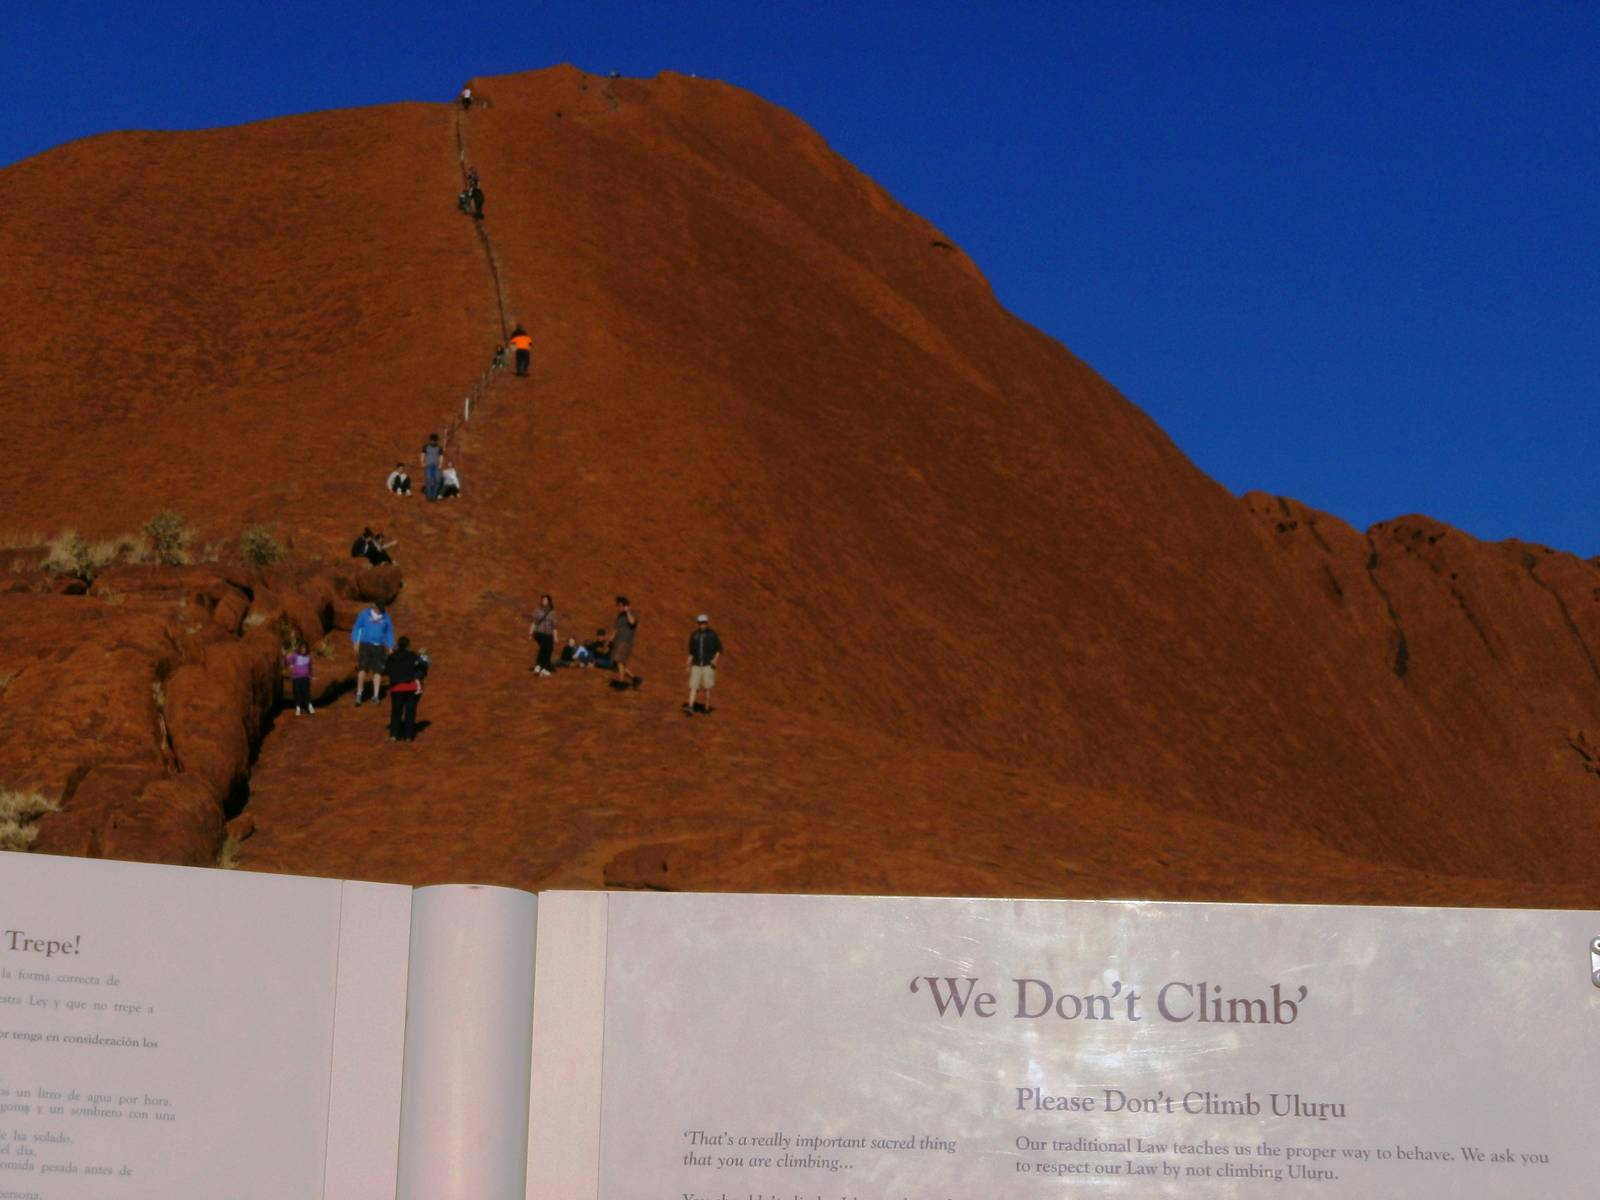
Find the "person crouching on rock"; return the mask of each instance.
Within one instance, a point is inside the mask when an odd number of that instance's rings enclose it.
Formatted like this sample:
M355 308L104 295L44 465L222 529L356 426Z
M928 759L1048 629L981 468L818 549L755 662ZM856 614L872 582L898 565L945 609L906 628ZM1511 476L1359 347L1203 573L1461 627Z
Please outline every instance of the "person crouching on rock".
M408 497L411 493L411 479L405 468L403 463L397 463L396 467L388 477L386 485L393 494Z
M375 602L358 616L351 631L351 640L357 655L357 691L355 703L359 707L363 702L367 679L370 675L372 685L372 699L375 703L379 698L380 684L388 654L395 646L392 620L387 614L383 604Z
M388 742L409 742L415 740L417 711L422 689L422 678L425 673L422 658L410 649L409 637L400 637L396 651L388 657L386 672L388 676L391 708Z

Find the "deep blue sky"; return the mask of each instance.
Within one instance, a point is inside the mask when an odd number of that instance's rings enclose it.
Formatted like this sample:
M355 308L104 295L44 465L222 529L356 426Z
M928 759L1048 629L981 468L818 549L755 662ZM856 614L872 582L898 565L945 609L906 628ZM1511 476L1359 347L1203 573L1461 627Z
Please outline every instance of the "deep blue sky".
M1421 510L1488 538L1515 536L1592 556L1600 552L1596 382L1600 367L1600 3L1275 0L1269 3L958 3L923 1L551 3L95 3L0 4L0 164L110 128L195 128L331 107L450 97L464 78L569 63L645 77L665 68L729 80L799 113L849 158L946 231L978 261L1006 306L1067 344L1152 415L1200 466L1236 492L1255 487L1296 496L1360 525Z

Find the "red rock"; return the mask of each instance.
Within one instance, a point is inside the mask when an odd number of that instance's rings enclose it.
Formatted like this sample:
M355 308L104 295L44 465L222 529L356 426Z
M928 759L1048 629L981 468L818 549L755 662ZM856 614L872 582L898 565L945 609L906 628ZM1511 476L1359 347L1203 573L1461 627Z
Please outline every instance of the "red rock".
M0 172L0 342L9 348L0 412L28 454L11 500L18 525L118 535L180 495L201 548L262 520L292 531L297 560L339 564L306 606L345 628L359 598L393 590L396 627L435 652L416 746L386 744L380 714L349 705L278 723L251 781L247 866L350 876L550 884L1593 904L1600 823L1592 747L1600 742L1600 567L1518 542L1489 546L1422 517L1359 530L1289 500L1231 496L1193 467L1149 419L1067 351L1001 309L971 261L793 118L730 86L681 78L605 81L565 69L481 82L496 103L464 118L465 149L484 177L499 294L472 223L455 218L457 110L441 103L322 114L195 134L120 134L78 142ZM164 825L142 790L133 817L103 831L102 851L157 853L161 828L185 862L219 829L191 800L233 786L276 682L269 625L233 637L232 581L220 571L183 578L223 624L198 631L179 593L152 593L175 665L172 727L185 793ZM67 750L43 752L10 733L16 687L43 704L56 674L70 696L102 683L128 729L158 650L143 646L113 681L104 662L29 628L21 677L0 695L0 763L62 788L96 734L51 709ZM527 615L541 590L557 594L564 633L611 624L619 590L639 605L641 693L612 694L593 671L531 677ZM384 496L382 476L433 429L450 435L467 494L441 505ZM684 638L705 609L729 646L714 716L680 715ZM467 424L452 423L502 333L501 303L536 339L534 379L497 378ZM345 559L353 531L379 523L399 544L406 584ZM89 325L109 382L54 331ZM102 613L82 633L110 658L123 627ZM99 601L5 593L9 605ZM184 262L186 289L152 288ZM274 237L240 238L270 211ZM293 587L267 582L294 619ZM349 667L344 637L325 674Z

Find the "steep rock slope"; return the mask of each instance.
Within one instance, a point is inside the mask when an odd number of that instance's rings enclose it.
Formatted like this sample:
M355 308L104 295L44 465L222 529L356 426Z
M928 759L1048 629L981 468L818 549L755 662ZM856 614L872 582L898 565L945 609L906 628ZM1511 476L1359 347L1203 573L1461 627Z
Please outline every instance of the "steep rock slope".
M566 68L477 82L493 105L461 117L448 106L397 106L183 136L125 135L73 145L0 174L0 202L33 213L25 230L0 232L0 262L45 326L4 316L0 410L26 430L31 490L12 520L112 531L169 496L223 532L248 519L277 521L305 552L331 553L377 513L402 539L408 585L396 615L440 660L416 748L385 747L371 710L339 709L275 733L252 780L247 866L414 879L480 876L501 882L1570 902L1587 894L1600 835L1597 568L1569 556L1480 544L1420 520L1360 534L1285 502L1233 498L1192 466L1152 422L1067 351L1003 311L961 251L838 157L797 119L729 86L687 79L603 80ZM498 300L536 336L534 379L500 378L457 444L468 492L458 504L382 503L382 471L450 413L499 332ZM520 655L530 599L553 591L574 631L607 621L618 590L639 602L644 691L619 697L583 675L533 682ZM675 712L684 633L707 608L730 646L719 713L687 722ZM496 286L470 222L454 214L458 124L468 160L482 172ZM188 180L207 181L206 203L167 207Z

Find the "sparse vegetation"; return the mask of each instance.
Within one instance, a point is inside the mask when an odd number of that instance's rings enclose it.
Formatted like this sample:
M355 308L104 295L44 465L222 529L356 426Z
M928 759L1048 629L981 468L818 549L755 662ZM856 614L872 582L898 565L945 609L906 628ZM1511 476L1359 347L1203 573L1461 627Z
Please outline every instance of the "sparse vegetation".
M91 583L102 569L127 554L133 547L127 539L91 542L70 528L62 532L45 544L46 555L41 565L42 569L58 574L75 576Z
M273 538L266 525L254 524L245 527L241 533L240 544L241 555L246 563L259 567L272 566L284 557L283 547Z
M30 849L37 835L36 821L45 813L59 811L60 804L38 793L9 790L0 790L0 850L13 851L25 851Z
M0 551L17 550L29 550L44 546L50 540L44 533L33 530L10 530L0 529Z
M186 547L190 538L190 531L184 518L174 510L164 509L152 516L144 525L142 531L158 561L165 565L180 565L187 561Z

